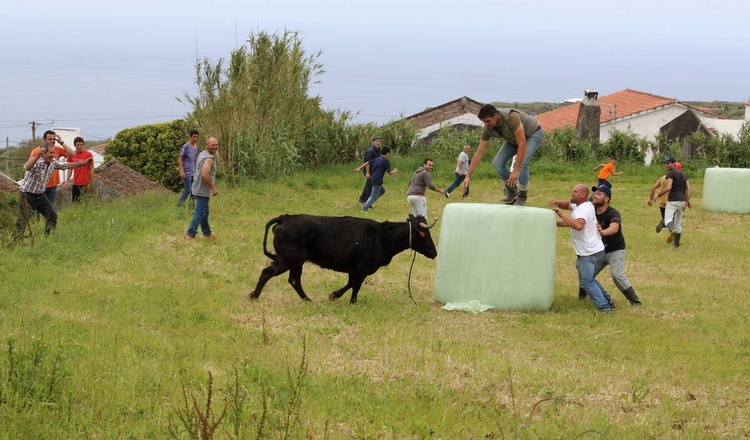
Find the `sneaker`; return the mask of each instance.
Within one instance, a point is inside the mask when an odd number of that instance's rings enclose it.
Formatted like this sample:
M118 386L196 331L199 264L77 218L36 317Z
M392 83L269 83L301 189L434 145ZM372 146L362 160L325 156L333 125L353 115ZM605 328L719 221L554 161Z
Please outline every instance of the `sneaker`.
M450 192L446 191L445 190L444 195L446 198L450 198Z
M661 220L656 226L655 231L656 229L656 233L660 233L661 231L665 226L663 220Z
M607 301L610 308L612 309L616 308L615 304L614 303L611 299L608 299Z
M633 307L641 307L642 303L639 301L633 301L635 302L630 302L630 305Z
M216 234L212 232L208 235L204 235L204 238L214 240L216 239Z
M613 309L610 307L605 307L601 309L599 309L600 314L601 313L609 313L613 312Z
M186 233L183 237L187 240L189 241L193 241L194 242L196 240L195 237L193 237Z
M672 230L670 233L670 234L667 239L667 243L670 244L674 241L674 239L677 234L676 230Z

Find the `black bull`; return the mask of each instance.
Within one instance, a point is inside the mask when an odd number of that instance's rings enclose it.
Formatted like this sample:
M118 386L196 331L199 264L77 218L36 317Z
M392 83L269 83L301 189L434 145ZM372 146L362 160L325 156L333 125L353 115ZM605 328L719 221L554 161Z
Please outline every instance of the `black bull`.
M374 273L381 267L388 265L396 254L410 248L432 260L438 255L429 230L435 223L427 225L424 216L414 217L410 215L406 222L378 222L368 219L349 217L331 217L307 215L280 215L266 223L263 245L264 253L273 261L262 272L255 288L247 297L254 299L259 297L266 283L272 278L289 271L288 281L303 300L310 300L302 288L301 277L304 263L309 261L323 268L349 274L347 285L330 293L329 300L339 299L348 289L352 288L351 303L356 303L358 293L366 277ZM273 225L273 244L276 254L270 253L267 249L268 230Z

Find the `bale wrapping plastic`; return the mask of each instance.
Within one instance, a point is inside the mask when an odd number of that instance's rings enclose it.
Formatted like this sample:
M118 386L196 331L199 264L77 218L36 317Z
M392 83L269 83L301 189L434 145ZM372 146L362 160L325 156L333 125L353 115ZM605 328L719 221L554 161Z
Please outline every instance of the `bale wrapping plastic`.
M554 299L554 290L556 255L556 215L550 210L540 208L484 204L453 203L446 206L442 215L435 284L435 299L441 303L462 303L474 300L501 310L548 311Z
M705 170L703 190L703 206L706 210L718 212L739 213L743 214L750 213L750 169L732 168L709 168Z

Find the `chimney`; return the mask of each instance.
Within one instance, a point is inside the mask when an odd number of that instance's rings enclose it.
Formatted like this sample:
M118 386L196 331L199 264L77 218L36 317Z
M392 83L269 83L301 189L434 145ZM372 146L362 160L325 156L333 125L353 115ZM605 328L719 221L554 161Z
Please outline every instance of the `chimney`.
M576 126L576 130L579 137L584 140L591 140L594 146L598 145L600 137L600 123L601 109L597 99L598 97L598 91L588 88L584 90L584 99L580 102Z

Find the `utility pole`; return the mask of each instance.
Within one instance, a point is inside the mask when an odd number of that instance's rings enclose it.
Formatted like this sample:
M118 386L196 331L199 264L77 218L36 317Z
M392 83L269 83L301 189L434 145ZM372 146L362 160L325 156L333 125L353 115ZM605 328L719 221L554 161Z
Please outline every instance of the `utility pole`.
M5 152L6 160L5 173L8 174L9 172L9 155L10 157L9 150L9 139L10 138L6 137L6 147Z
M32 145L34 145L36 136L35 134L36 132L36 123L35 121L31 121L30 124L31 124L32 134Z

